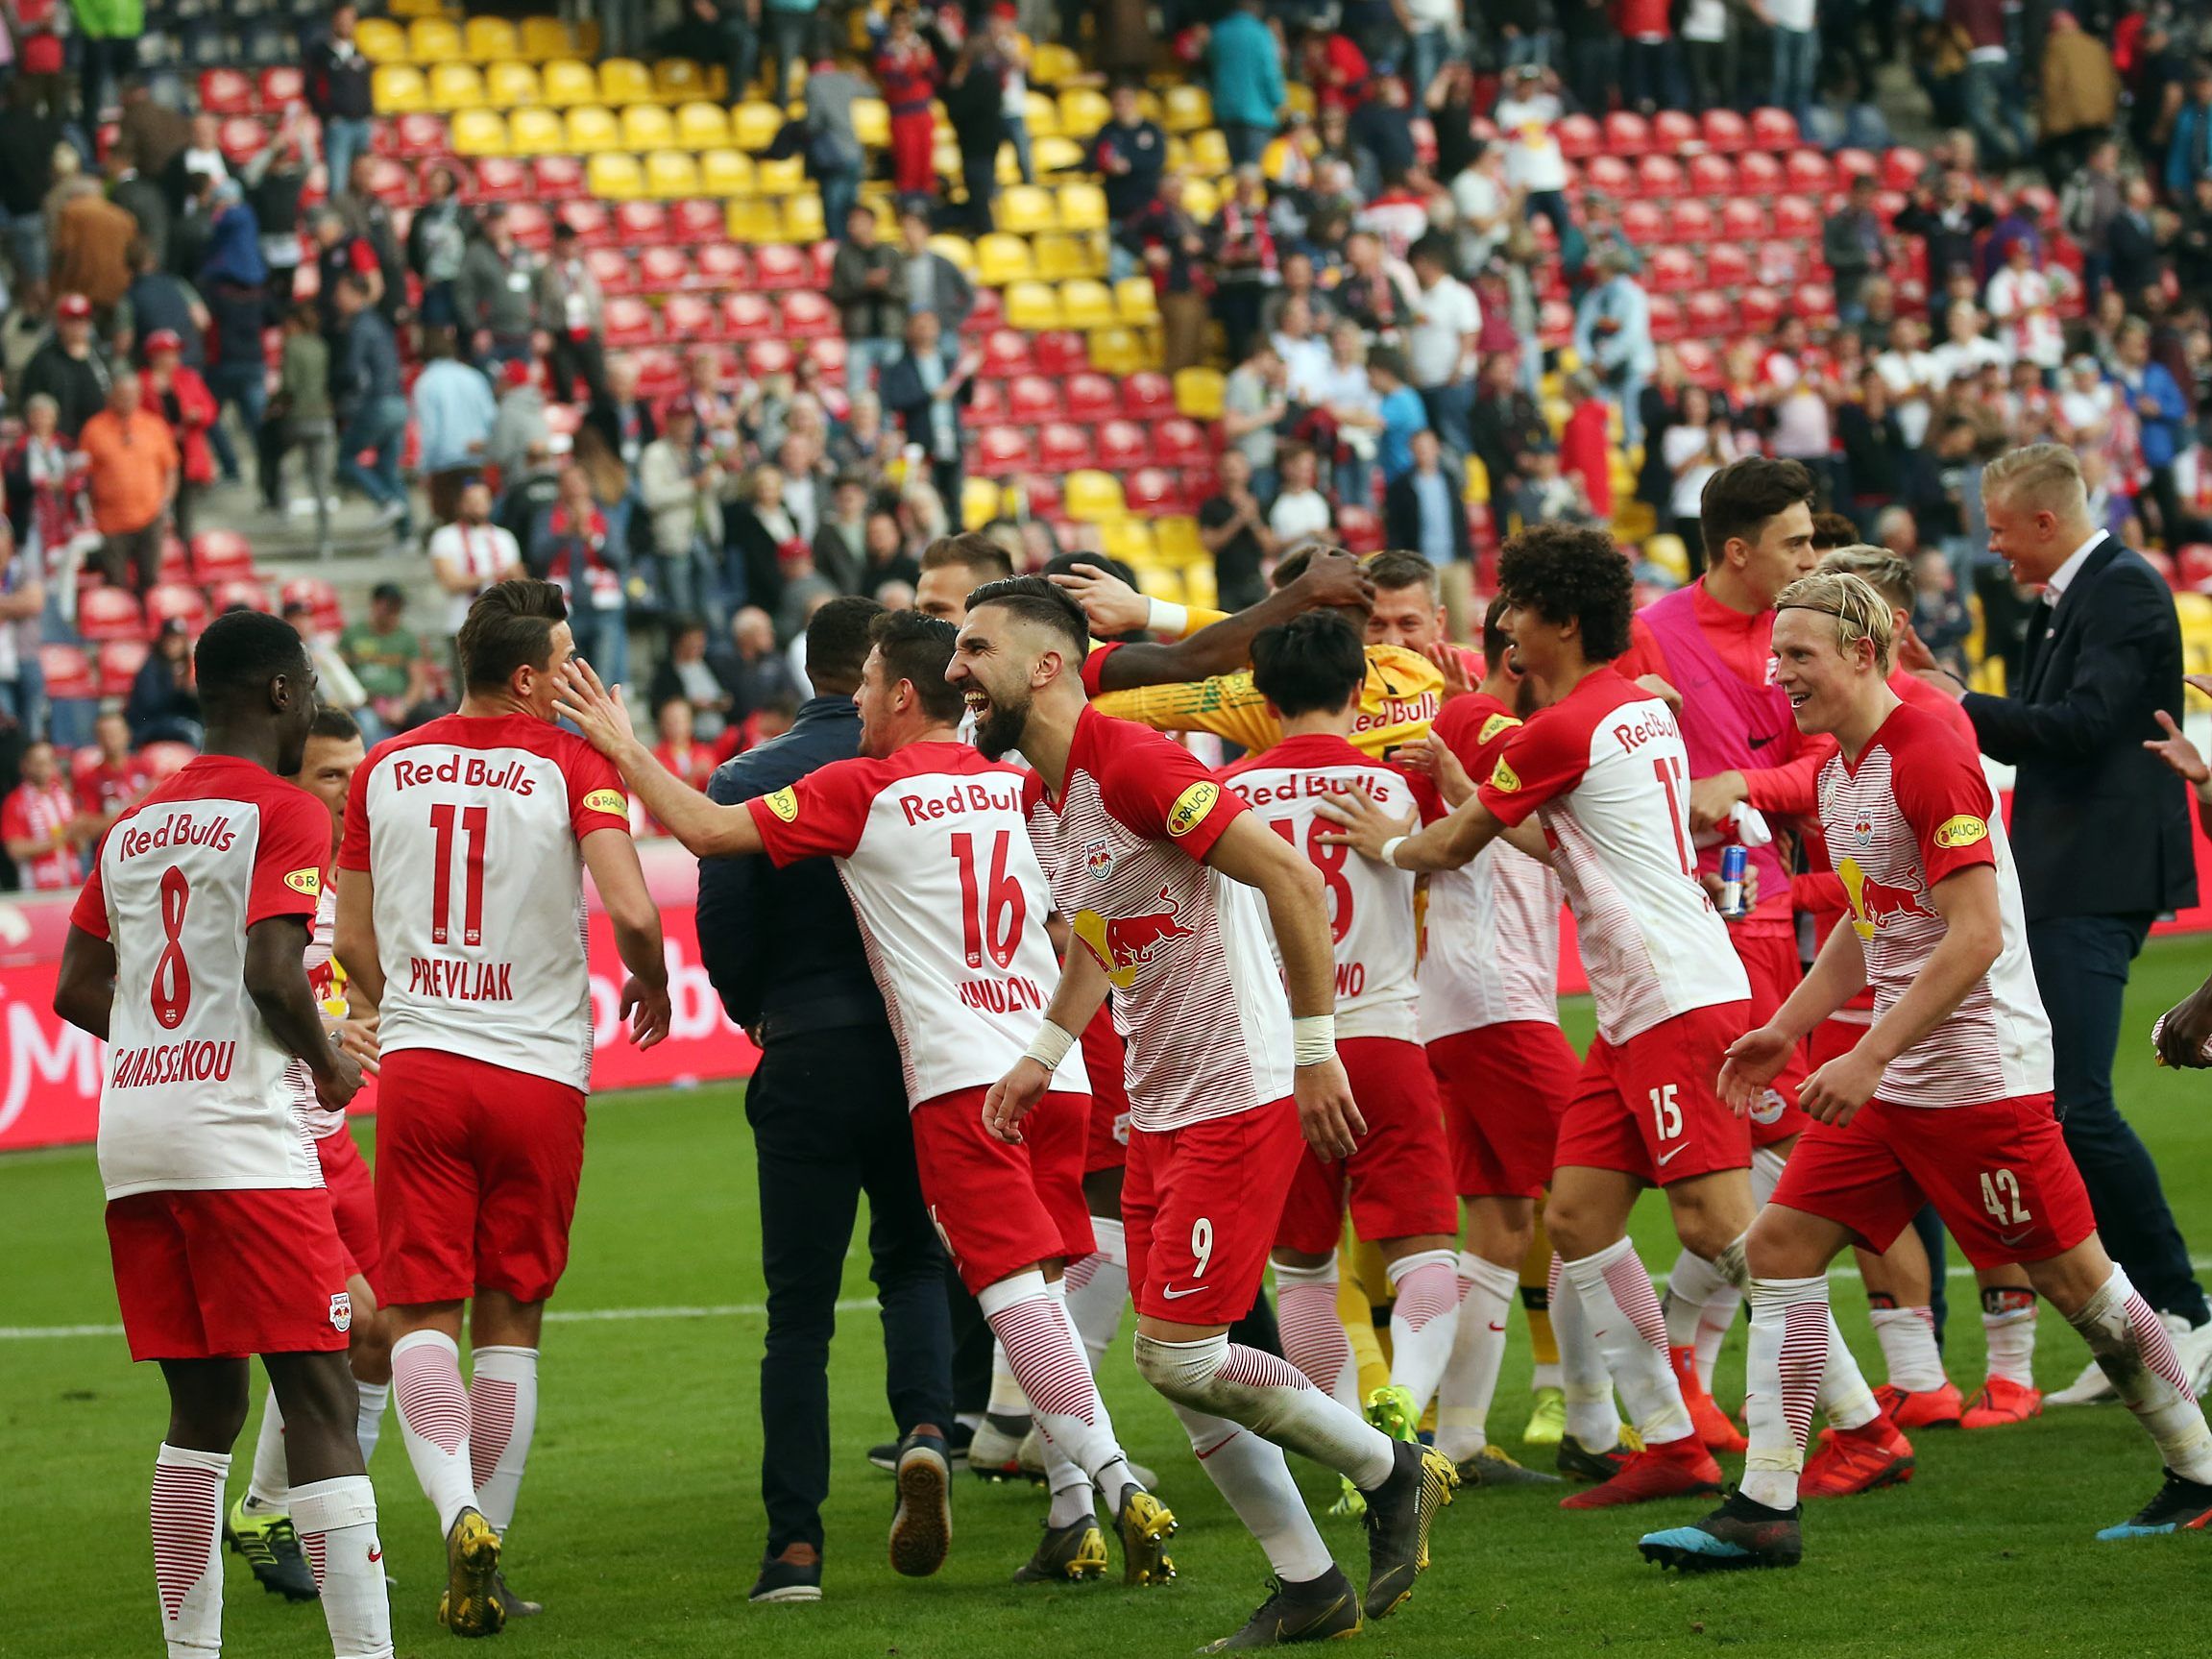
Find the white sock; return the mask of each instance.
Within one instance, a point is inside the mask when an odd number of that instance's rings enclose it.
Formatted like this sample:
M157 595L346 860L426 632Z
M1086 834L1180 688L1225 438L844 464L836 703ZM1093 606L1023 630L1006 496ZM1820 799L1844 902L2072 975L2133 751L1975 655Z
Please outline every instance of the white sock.
M273 1386L267 1388L263 1414L258 1427L246 1498L248 1513L282 1513L286 1505L289 1481L282 1415Z
M1745 1410L1749 1448L1739 1491L1754 1501L1785 1511L1796 1506L1799 1476L1828 1354L1833 1322L1829 1310L1827 1279L1753 1280L1749 1297L1752 1320Z
M1724 1285L1709 1299L1700 1314L1694 1345L1695 1365L1700 1386L1710 1395L1718 1354L1742 1305L1742 1293L1733 1285Z
M1063 1525L1091 1510L1093 1484L1117 1504L1122 1487L1130 1481L1128 1466L1064 1300L1054 1292L1037 1270L1031 1268L986 1287L977 1296L980 1307L1018 1378L1045 1449L1053 1505L1052 1525Z
M1762 1147L1754 1150L1749 1179L1755 1208L1762 1208L1771 1198L1778 1185L1787 1162L1786 1155L1775 1147Z
M2134 1289L2124 1270L2115 1264L2110 1278L2069 1321L2082 1334L2099 1365L2157 1445L2164 1465L2188 1480L2212 1484L2212 1437L2166 1328Z
M1273 1264L1277 1295L1277 1322L1286 1358L1340 1404L1356 1413L1360 1408L1357 1362L1338 1313L1339 1265L1333 1251L1325 1262L1314 1268Z
M1589 1329L1589 1324L1579 1294L1566 1274L1563 1259L1553 1255L1548 1303L1554 1336L1560 1355L1561 1382L1566 1416L1565 1430L1584 1446L1595 1451L1609 1450L1620 1441L1621 1423L1615 1405L1612 1379Z
M1566 1273L1581 1296L1591 1336L1602 1354L1631 1417L1647 1446L1665 1445L1690 1436L1693 1430L1669 1356L1665 1324L1648 1273L1636 1255L1632 1241L1624 1237L1593 1255L1566 1262Z
M1068 1265L1060 1281L1065 1287L1067 1307L1095 1374L1115 1336L1130 1298L1124 1226L1120 1220L1094 1216L1091 1223L1098 1249L1090 1256Z
M1842 1337L1830 1309L1825 1361L1816 1403L1828 1424L1842 1430L1865 1427L1881 1415L1882 1409L1866 1382L1856 1358Z
M1387 1264L1387 1278L1395 1299L1389 1324L1392 1336L1392 1381L1411 1392L1418 1410L1424 1411L1435 1396L1453 1352L1459 1319L1458 1253L1451 1249L1439 1249L1408 1256Z
M1140 1334L1136 1340L1136 1369L1171 1402L1208 1416L1226 1418L1350 1478L1361 1490L1372 1490L1387 1480L1396 1468L1395 1442L1314 1386L1300 1371L1271 1354L1230 1343L1225 1333L1194 1342L1168 1343Z
M1281 1449L1232 1422L1171 1402L1202 1466L1226 1501L1260 1544L1276 1576L1285 1583L1302 1583L1324 1575L1335 1565L1290 1474Z
M1482 1452L1487 1443L1486 1424L1505 1349L1507 1315L1518 1289L1517 1267L1498 1265L1469 1251L1458 1256L1458 1281L1462 1290L1453 1348L1438 1391L1436 1449L1461 1463Z
M291 1492L291 1518L311 1569L337 1659L392 1659L389 1605L377 1525L377 1503L371 1480L364 1475L340 1477L298 1487Z
M150 1517L158 1592L169 1659L221 1652L222 1579L218 1550L226 1482L231 1455L173 1447L163 1442L158 1453L150 1503Z
M381 1427L390 1392L390 1383L356 1382L359 1401L356 1432L362 1459L366 1467L380 1437Z
M2036 1333L2037 1303L2033 1290L2014 1287L1990 1287L1981 1291L1987 1353L1987 1374L1990 1379L2003 1379L2031 1390L2035 1386L2032 1366Z
M1663 1308L1668 1345L1675 1349L1695 1347L1704 1310L1714 1298L1730 1285L1727 1278L1714 1262L1685 1249L1679 1254L1668 1278Z
M994 1343L989 1394L986 1403L986 1417L1029 1417L1030 1403L1010 1364L1004 1344Z
M1934 1335L1932 1306L1898 1306L1885 1298L1879 1304L1870 1296L1869 1321L1884 1354L1887 1384L1908 1393L1940 1391L1948 1381Z
M503 1535L512 1523L538 1411L538 1349L493 1345L474 1349L469 1396L471 1465L477 1507L494 1529Z
M404 1443L419 1481L437 1512L441 1536L448 1534L461 1512L477 1504L471 1465L469 1395L461 1383L457 1346L452 1338L432 1329L404 1333L393 1346L394 1393L397 1398Z

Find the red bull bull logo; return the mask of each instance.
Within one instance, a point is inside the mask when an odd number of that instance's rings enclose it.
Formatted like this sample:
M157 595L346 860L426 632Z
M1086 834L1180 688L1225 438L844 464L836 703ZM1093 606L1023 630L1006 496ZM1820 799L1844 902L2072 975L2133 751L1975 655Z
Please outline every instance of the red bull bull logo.
M1139 966L1152 963L1155 950L1166 940L1191 936L1194 930L1182 924L1169 890L1163 889L1158 895L1164 910L1136 915L1106 917L1092 910L1080 911L1073 919L1073 930L1106 971L1109 984L1116 989L1128 989L1133 983Z
M1915 915L1932 917L1936 914L1923 901L1923 889L1916 883L1910 887L1888 884L1867 875L1855 859L1847 857L1838 863L1835 869L1845 888L1855 929L1862 941L1870 941L1892 916Z

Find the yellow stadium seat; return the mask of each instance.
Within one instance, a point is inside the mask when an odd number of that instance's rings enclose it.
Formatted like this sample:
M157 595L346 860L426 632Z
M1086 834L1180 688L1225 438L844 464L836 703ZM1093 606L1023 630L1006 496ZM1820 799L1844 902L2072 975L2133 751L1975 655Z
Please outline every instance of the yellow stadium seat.
M1149 357L1136 331L1127 328L1116 326L1090 331L1088 337L1088 356L1093 367L1106 374L1125 377L1141 371L1149 366Z
M1158 554L1163 560L1179 566L1211 561L1200 537L1197 520L1183 515L1160 518L1154 526Z
M688 198L701 193L701 181L697 163L689 152L670 149L658 149L647 155L644 161L644 193L656 199L670 200Z
M547 109L523 109L512 111L506 128L508 152L520 158L560 153L568 149L568 137L560 115ZM469 117L455 116L454 131L458 134L460 121Z
M1086 141L1111 117L1110 104L1105 95L1090 87L1072 87L1059 93L1058 104L1061 131L1068 136Z
M1179 413L1194 421L1203 422L1217 420L1222 415L1225 386L1224 377L1212 368L1198 366L1179 369L1174 378L1174 393Z
M455 113L450 125L450 138L456 157L498 157L511 154L511 143L506 124L498 112L490 110L474 110ZM529 111L518 111L518 118Z
M1482 504L1491 501L1491 486L1487 469L1478 457L1471 454L1466 458L1464 500L1470 503Z
M712 78L707 69L697 62L688 59L668 58L660 60L652 67L655 94L661 101L675 104L710 97L712 88Z
M1203 87L1187 83L1169 86L1165 95L1162 124L1170 134L1188 134L1214 125L1214 117L1209 94Z
M1311 86L1300 81L1292 81L1287 84L1285 103L1290 111L1303 115L1310 120L1317 114L1317 101Z
M1034 281L1037 274L1030 244L1021 237L1004 232L993 232L981 237L975 245L976 279L987 286L1004 287L1010 283Z
M781 218L781 239L794 243L809 245L826 240L827 232L823 203L818 193L813 190L806 190L784 201Z
M979 530L998 516L1002 503L1002 493L999 487L989 479L971 476L963 478L960 503L962 527L970 531Z
M484 105L484 89L480 75L474 65L454 61L443 61L431 68L428 77L429 107L435 111L448 112L479 108Z
M730 112L734 138L738 147L756 154L768 148L787 119L784 114L774 104L759 101L748 101L739 105Z
M863 184L857 205L868 208L875 216L880 227L888 227L896 224L900 211L900 204L890 192L886 183L877 182Z
M1018 281L1007 285L1003 297L1007 322L1014 329L1033 332L1056 329L1063 327L1058 293L1049 285L1030 281Z
M1109 556L1138 567L1160 564L1152 528L1143 523L1135 520L1124 520L1104 525L1104 550Z
M1028 77L1033 85L1055 85L1077 77L1083 73L1081 60L1073 50L1057 42L1042 42L1033 47Z
M1654 534L1642 546L1643 560L1667 573L1678 585L1688 583L1690 573L1688 553L1683 540L1677 533Z
M1124 280L1115 285L1113 295L1119 321L1126 325L1141 328L1156 324L1159 316L1155 292L1151 280L1144 276L1135 276Z
M655 95L652 74L644 63L632 59L608 59L599 64L599 83L604 102L617 107L651 102Z
M934 175L948 182L960 181L963 174L961 156L957 144L950 136L940 133L934 143L932 160Z
M780 234L780 224L774 204L755 198L742 198L729 201L726 211L728 232L732 240L749 245L778 241Z
M631 104L620 111L623 146L640 153L676 147L675 120L668 110L657 104Z
M487 16L472 16L466 21L463 31L464 51L470 60L481 64L491 64L519 58L521 54L520 34L514 23L505 19Z
M1164 170L1179 174L1189 172L1191 168L1190 149L1187 141L1179 135L1170 135L1167 139L1163 162Z
M378 113L393 114L422 111L429 108L427 88L421 72L405 63L379 63L373 72L372 88L374 106Z
M765 196L789 196L806 188L804 159L796 156L780 159L762 159L756 162L756 191Z
M1035 237L1032 244L1039 278L1046 281L1062 281L1073 279L1096 279L1104 277L1107 268L1105 253L1092 237L1052 232Z
M539 106L544 102L537 72L531 65L516 61L494 61L485 72L485 99L491 107L501 110Z
M1210 179L1226 177L1231 170L1231 159L1223 134L1217 129L1210 128L1189 134L1189 166L1201 176Z
M855 98L851 107L852 123L856 137L864 149L872 151L887 147L889 142L889 117L887 104L879 97Z
M566 119L568 147L579 155L589 155L619 150L620 146L620 126L613 112L601 107L592 106L569 110Z
M1109 524L1127 516L1121 483L1111 474L1084 468L1070 474L1064 481L1064 505L1069 518L1080 523Z
M450 20L443 16L416 18L407 26L408 55L415 62L427 66L462 62L466 57L460 29Z
M676 113L677 140L681 147L695 151L703 151L730 145L732 141L727 112L720 105L701 99L694 99L681 105Z
M1061 135L1059 108L1051 97L1032 89L1026 94L1024 117L1026 127L1032 141Z
M529 16L522 21L519 32L519 55L526 61L539 63L572 57L577 48L567 23L554 16Z
M977 266L975 247L964 237L951 232L939 232L931 236L928 241L929 248L945 258L964 275L974 276Z
M1117 314L1113 293L1103 282L1085 280L1066 281L1058 289L1064 327L1081 329L1100 329L1130 318ZM1149 280L1139 279L1144 281L1149 294Z
M706 150L699 158L700 192L712 198L753 194L757 183L755 167L751 158L735 149L722 147Z
M645 178L636 158L625 153L608 152L591 155L588 159L586 177L588 192L595 197L610 201L638 199L646 193Z
M994 218L999 229L1012 233L1025 235L1055 229L1057 221L1057 206L1052 193L1040 187L1017 184L1001 192L994 205Z
M1095 232L1106 230L1109 225L1105 191L1094 183L1079 183L1060 185L1057 191L1058 221L1061 228L1071 232Z
M1220 211L1220 194L1214 186L1204 180L1193 177L1185 179L1180 203L1186 213L1202 224L1208 222Z
M1157 564L1136 568L1137 587L1147 598L1179 605L1188 603L1188 597L1180 572Z
M1137 92L1137 108L1140 117L1162 127L1166 125L1164 108L1158 95L1148 87L1142 87Z
M355 43L366 59L374 64L404 63L410 60L410 49L406 32L389 18L362 18L356 27Z
M1033 161L1039 177L1056 173L1078 170L1084 165L1084 153L1081 145L1066 137L1049 137L1035 140L1033 146Z
M562 110L600 103L596 75L590 64L571 59L559 59L546 62L541 77L544 98L549 109Z
M1206 609L1219 609L1216 572L1211 560L1207 559L1203 562L1191 565L1182 570L1186 604Z

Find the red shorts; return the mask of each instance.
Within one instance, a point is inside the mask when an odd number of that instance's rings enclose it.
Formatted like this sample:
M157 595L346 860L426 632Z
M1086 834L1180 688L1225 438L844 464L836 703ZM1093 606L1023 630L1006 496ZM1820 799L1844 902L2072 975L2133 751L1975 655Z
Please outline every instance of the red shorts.
M350 1130L342 1128L315 1142L338 1232L351 1270L375 1284L375 1274L381 1257L377 1221L375 1189L372 1174Z
M526 1304L549 1297L565 1269L583 1156L587 1098L572 1086L435 1050L408 1048L383 1056L378 1083L377 1223L382 1251L377 1289L389 1305L406 1306L467 1299L480 1287L501 1291Z
M1092 1088L1090 1121L1082 1173L1124 1167L1130 1132L1130 1107L1126 1091L1124 1045L1113 1025L1109 1002L1104 1003L1081 1035L1082 1052Z
M109 1202L106 1218L124 1329L134 1360L196 1359L345 1350L352 1313L344 1255L328 1195L320 1188L141 1192Z
M981 1118L986 1089L979 1086L940 1095L914 1107L910 1116L921 1190L933 1221L970 1294L1035 1263L1055 1257L1074 1262L1096 1248L1082 1188L1082 1157L1092 1100L1085 1095L1051 1092L1021 1121L1022 1144L1009 1145L987 1133Z
M1747 1030L1766 1023L1796 989L1803 976L1793 935L1784 934L1744 936L1738 929L1731 929L1731 937L1749 980L1751 994ZM1752 1146L1762 1148L1792 1138L1810 1127L1811 1121L1796 1104L1799 1089L1810 1069L1801 1048L1774 1080L1762 1099L1753 1103L1747 1114Z
M1832 1016L1810 1033L1804 1042L1807 1074L1849 1052L1862 1039L1870 1027L1870 1022L1864 1021L1855 1023Z
M1288 1096L1262 1106L1167 1132L1131 1131L1122 1204L1130 1281L1139 1314L1193 1326L1228 1326L1252 1312L1290 1184L1304 1148L1295 1102Z
M2049 1259L2081 1243L2096 1231L2090 1203L2053 1110L2051 1093L1953 1109L1918 1109L1871 1100L1842 1128L1815 1123L1791 1153L1771 1203L1833 1220L1883 1253L1908 1226L1923 1202L1930 1202L1971 1263L1981 1269Z
M1299 1161L1274 1242L1280 1248L1321 1256L1336 1248L1341 1235L1348 1192L1355 1237L1371 1242L1439 1233L1456 1238L1458 1215L1445 1155L1441 1100L1423 1047L1409 1040L1372 1037L1344 1038L1337 1046L1367 1131L1349 1159L1325 1163L1306 1146Z
M1581 1062L1556 1024L1531 1020L1507 1022L1452 1034L1428 1044L1429 1062L1443 1092L1446 1134L1458 1194L1463 1197L1540 1197L1551 1175L1561 1115L1575 1090Z
M1718 1074L1727 1046L1749 1028L1749 1005L1739 1002L1698 1009L1664 1021L1616 1046L1593 1037L1572 1098L1562 1120L1555 1156L1557 1167L1580 1166L1621 1171L1659 1186L1721 1170L1749 1168L1752 1150L1747 1122L1734 1113L1717 1093Z

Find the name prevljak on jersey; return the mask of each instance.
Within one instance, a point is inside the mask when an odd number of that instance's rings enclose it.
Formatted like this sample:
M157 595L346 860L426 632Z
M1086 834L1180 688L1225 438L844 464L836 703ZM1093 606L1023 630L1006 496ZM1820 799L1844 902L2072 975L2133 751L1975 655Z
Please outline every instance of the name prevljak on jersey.
M119 841L119 857L128 860L152 851L205 845L219 853L230 851L235 841L235 826L230 817L196 817L188 811L170 812L152 827L145 827L143 818L125 826Z
M430 959L411 957L409 993L458 1001L505 1002L513 999L512 963L474 963L457 959Z
M396 787L404 789L430 783L461 784L465 787L505 790L524 797L534 793L536 782L524 762L516 759L496 769L481 757L450 755L433 764L396 757L392 764L391 774Z
M981 782L970 782L955 788L939 798L908 793L898 796L898 804L908 825L971 812L1004 811L1020 814L1022 788L1018 778L995 788Z

